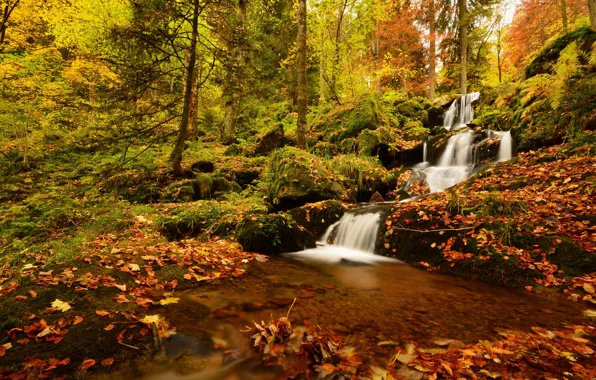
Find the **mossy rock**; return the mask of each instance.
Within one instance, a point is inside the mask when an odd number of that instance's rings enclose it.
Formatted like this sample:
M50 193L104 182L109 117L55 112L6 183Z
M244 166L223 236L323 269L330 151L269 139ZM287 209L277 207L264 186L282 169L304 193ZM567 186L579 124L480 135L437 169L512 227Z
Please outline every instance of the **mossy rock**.
M189 202L195 200L195 192L193 184L193 181L186 180L174 183L170 185L163 190L162 195L162 200L168 202Z
M341 202L334 200L328 200L315 203L311 203L298 208L291 209L288 212L299 225L305 228L317 237L323 236L329 226L336 222L342 217L346 210L346 208Z
M193 171L205 173L212 173L215 169L214 163L210 161L197 161L191 165L191 170Z
M343 180L348 182L351 190L357 201L364 202L368 202L373 194L378 191L383 195L395 189L397 182L397 178L383 166L377 158L369 157L362 157L354 155L337 155L332 162L332 166L334 170Z
M257 143L255 149L255 154L260 155L266 155L276 149L281 148L284 144L285 140L283 124L279 124L279 125L260 135L257 139Z
M293 252L316 247L316 241L314 235L296 223L289 214L271 214L270 215L252 216L247 216L238 226L236 233L236 237L238 241L246 251L260 253L270 255L275 255L287 252Z
M284 147L273 154L267 173L268 185L268 195L278 209L287 209L300 206L304 204L330 199L339 199L345 194L345 190L335 179L333 173L328 167L326 163L319 158L302 150L292 147Z
M562 36L557 39L540 53L527 67L525 71L525 75L526 79L530 78L539 74L549 73L553 72L553 65L558 59L561 53L567 46L573 42L576 42L581 51L587 52L591 51L593 45L596 40L596 32L591 30L589 27L581 27Z
M365 95L336 108L330 112L322 116L314 123L313 128L314 131L323 133L325 141L334 142L338 142L348 138L355 138L362 131L366 129L375 129L387 123L387 119L383 114L382 110L378 101L374 95Z
M224 236L233 232L241 217L238 213L237 209L229 202L219 202L212 200L202 200L176 208L169 210L167 214L161 216L157 219L157 223L162 233L170 240L177 240L192 237L204 232L206 233Z

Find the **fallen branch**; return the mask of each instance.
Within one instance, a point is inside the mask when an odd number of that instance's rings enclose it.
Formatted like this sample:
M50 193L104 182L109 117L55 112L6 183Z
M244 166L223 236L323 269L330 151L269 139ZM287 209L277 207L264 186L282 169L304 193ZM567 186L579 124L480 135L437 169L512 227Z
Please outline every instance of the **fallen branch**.
M130 345L127 344L122 342L117 342L120 344L133 349L138 350L139 350L139 348L134 346Z
M425 230L412 229L401 227L396 227L393 229L408 231L423 233L439 232L450 231L457 231L468 230L476 228L477 227L467 227L452 229L445 229Z

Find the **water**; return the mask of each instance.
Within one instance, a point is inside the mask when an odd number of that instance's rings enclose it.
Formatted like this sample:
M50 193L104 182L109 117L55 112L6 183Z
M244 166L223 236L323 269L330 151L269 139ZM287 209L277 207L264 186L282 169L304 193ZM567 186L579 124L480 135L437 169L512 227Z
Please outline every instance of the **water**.
M374 254L381 217L381 210L377 207L362 208L357 212L346 213L338 222L330 226L318 243L317 248L286 254L289 256L300 260L317 262L334 263L346 262L370 265L383 262L387 262L400 263L396 260Z
M463 128L472 121L474 114L472 103L479 99L480 94L477 92L468 94L453 102L444 116L444 127L448 130L461 130L449 138L443 151L436 164L432 165L427 159L427 143L423 147L423 162L418 164L413 167L415 174L411 181L423 179L427 184L431 193L440 192L468 178L486 163L486 158L499 162L509 160L513 155L513 140L510 132L487 131L485 136L481 141L475 142L481 137L478 132ZM495 138L499 138L499 143L498 153L491 150Z
M453 102L447 112L445 113L443 126L448 130L454 130L462 128L471 122L474 117L474 113L472 105L474 101L478 100L480 96L480 92L473 92L475 93L470 93L463 96L459 99Z
M423 271L404 265L351 266L341 265L310 264L285 258L271 258L266 262L254 261L247 265L246 274L232 281L204 285L198 288L176 292L180 303L163 308L159 313L176 327L177 334L164 341L165 353L149 362L141 360L136 368L119 368L118 373L109 373L109 380L138 378L153 379L266 379L287 378L272 368L265 368L259 361L241 365L234 371L227 371L230 354L238 361L255 355L249 343L248 334L240 332L254 321L266 321L286 315L293 300L297 298L289 317L295 332L299 334L306 320L341 335L356 352L365 356L368 364L385 367L400 347L413 340L423 348L434 348L433 340L442 339L456 339L468 344L483 340L499 339L499 329L512 329L529 332L534 325L549 329L561 328L565 323L578 323L583 320L581 306L564 300L552 299L521 291L516 291L462 278ZM394 341L398 346L378 346L380 341ZM213 375L218 370L223 373Z

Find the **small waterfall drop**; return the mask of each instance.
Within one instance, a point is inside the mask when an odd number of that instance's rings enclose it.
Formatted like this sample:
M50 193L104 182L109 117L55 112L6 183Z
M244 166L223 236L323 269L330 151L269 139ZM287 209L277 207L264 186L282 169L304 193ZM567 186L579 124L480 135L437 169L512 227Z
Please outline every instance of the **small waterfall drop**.
M499 149L498 158L498 162L506 161L512 158L513 154L513 141L510 130L502 136Z
M423 162L427 162L427 142L424 142L423 149Z
M513 140L510 132L503 132L488 130L485 136L478 132L463 128L472 121L474 114L472 103L479 99L480 93L474 92L463 96L453 102L444 116L444 127L448 130L459 130L456 134L449 138L441 155L435 166L427 161L427 143L423 147L423 162L412 167L415 173L411 181L424 180L428 186L431 193L442 191L468 178L485 164L494 161L500 162L508 160L513 157ZM498 143L498 152L496 149Z
M365 264L373 264L381 262L398 262L397 260L374 254L376 242L381 219L381 213L379 209L374 207L370 207L354 212L348 212L337 222L330 226L317 244L317 248L286 254L292 257L302 260L332 263L338 263L342 261Z
M465 95L453 102L447 112L444 114L443 125L447 130L454 130L459 129L470 123L474 117L474 113L472 105L474 101L478 100L480 96L480 92L473 92Z

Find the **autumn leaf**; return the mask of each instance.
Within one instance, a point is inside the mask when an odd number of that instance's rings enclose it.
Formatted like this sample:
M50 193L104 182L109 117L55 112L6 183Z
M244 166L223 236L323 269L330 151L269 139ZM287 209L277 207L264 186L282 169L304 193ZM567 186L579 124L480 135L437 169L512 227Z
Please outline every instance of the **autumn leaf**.
M86 371L92 367L95 366L96 362L95 360L91 359L87 359L82 363L81 368L84 371Z
M114 324L110 324L103 329L106 331L110 331L114 329L115 327L115 325Z
M96 310L96 314L103 317L104 316L106 316L110 314L108 311L100 310Z
M177 304L180 299L181 298L172 297L168 297L159 301L159 304L162 305Z
M114 363L114 359L112 358L106 358L101 361L101 365L104 367L109 367Z
M54 308L62 312L63 312L67 311L71 309L71 306L67 303L58 299L57 299L50 305Z
M77 325L81 323L83 321L83 317L81 316L76 316L73 322L73 325Z

